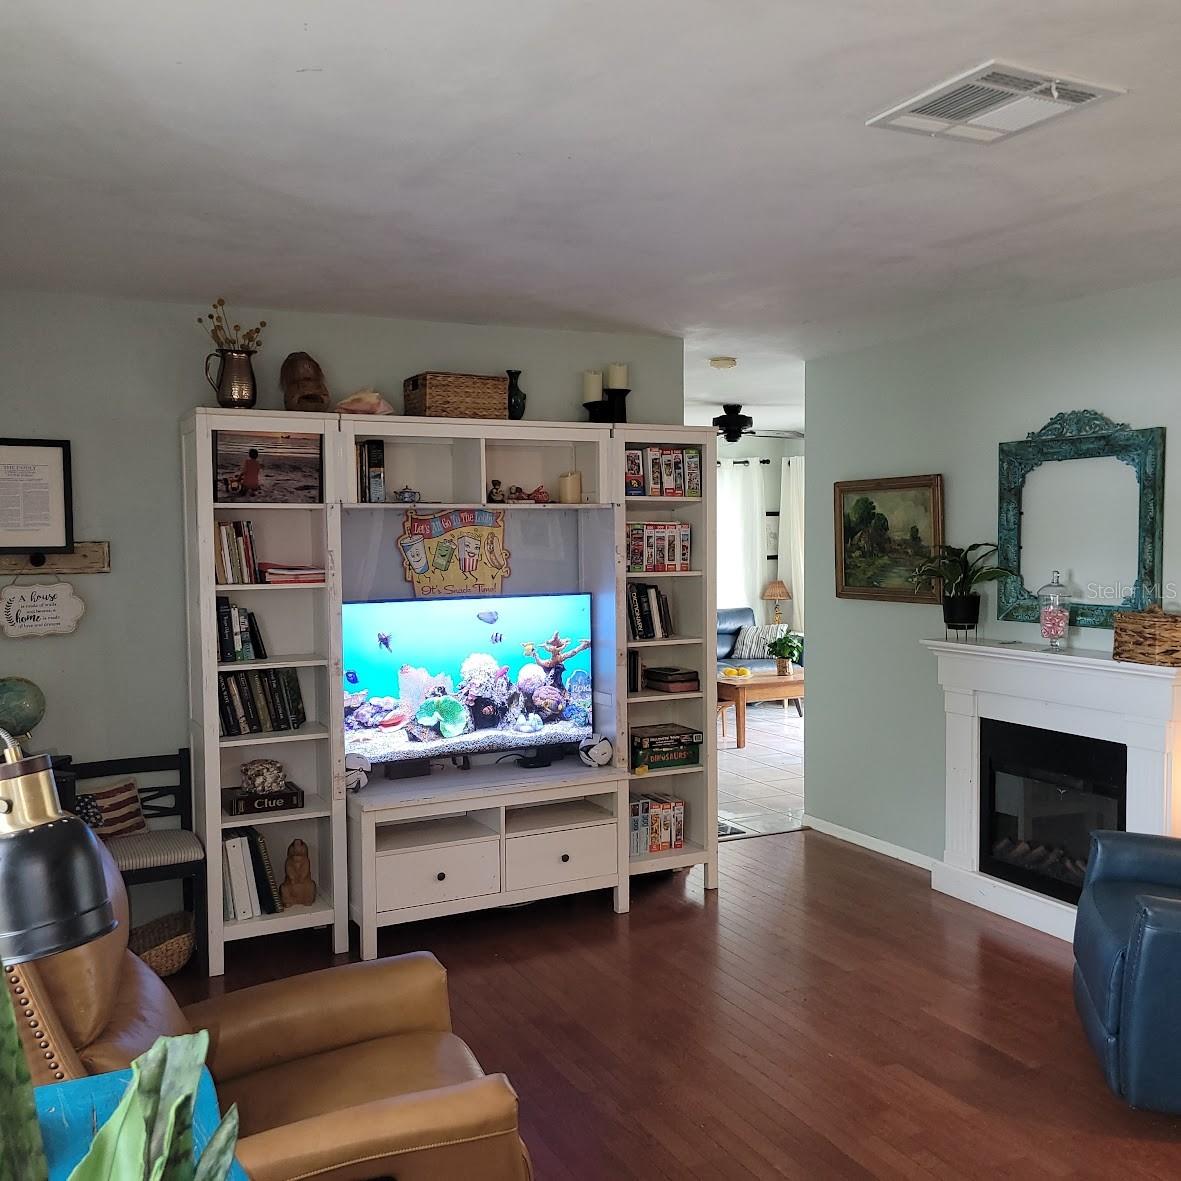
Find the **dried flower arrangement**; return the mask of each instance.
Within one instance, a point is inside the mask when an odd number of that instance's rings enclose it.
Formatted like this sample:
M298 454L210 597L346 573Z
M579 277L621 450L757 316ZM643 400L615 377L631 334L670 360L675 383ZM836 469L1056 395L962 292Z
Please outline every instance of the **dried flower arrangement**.
M262 319L257 326L243 331L240 324L230 324L230 315L224 298L218 298L211 306L211 312L206 316L199 316L196 321L208 334L216 348L235 351L256 352L262 345L261 333L268 323Z

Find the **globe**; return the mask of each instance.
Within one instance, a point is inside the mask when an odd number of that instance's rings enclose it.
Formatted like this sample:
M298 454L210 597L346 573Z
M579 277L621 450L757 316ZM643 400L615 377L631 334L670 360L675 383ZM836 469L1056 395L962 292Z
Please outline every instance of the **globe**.
M34 682L19 676L0 677L0 727L14 736L28 734L43 718L46 707L46 699L41 689Z

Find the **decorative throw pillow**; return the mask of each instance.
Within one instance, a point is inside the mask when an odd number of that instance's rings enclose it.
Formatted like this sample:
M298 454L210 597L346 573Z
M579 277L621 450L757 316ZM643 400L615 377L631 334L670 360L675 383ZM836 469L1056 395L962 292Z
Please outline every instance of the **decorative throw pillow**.
M740 630L729 660L768 659L767 645L770 641L788 633L791 629L785 624L772 624L760 626L743 626Z
M90 789L86 794L78 794L76 801L76 810L79 817L104 839L146 831L147 826L142 813L135 779L116 779L87 784Z

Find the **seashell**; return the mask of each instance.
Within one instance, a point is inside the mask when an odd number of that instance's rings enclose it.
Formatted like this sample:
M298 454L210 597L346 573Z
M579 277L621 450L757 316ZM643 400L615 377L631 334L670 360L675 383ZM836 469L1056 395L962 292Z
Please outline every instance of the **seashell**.
M395 413L393 406L377 391L371 388L364 388L354 392L337 403L333 409L337 412L354 414L391 415Z

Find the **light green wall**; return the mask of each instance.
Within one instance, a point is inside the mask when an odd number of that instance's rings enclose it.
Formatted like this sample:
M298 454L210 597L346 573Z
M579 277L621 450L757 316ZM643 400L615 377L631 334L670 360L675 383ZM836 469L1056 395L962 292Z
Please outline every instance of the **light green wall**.
M0 292L0 406L5 436L65 438L72 440L76 538L111 541L113 573L70 578L87 607L78 629L72 636L14 640L0 638L0 672L25 674L43 687L50 702L46 718L34 735L34 745L92 759L154 752L180 746L186 737L186 704L179 422L185 411L215 401L201 374L205 345L195 322L201 307ZM400 408L402 379L425 369L492 373L519 367L528 400L527 419L581 419L581 371L621 360L631 364L630 417L635 421L683 421L683 348L680 339L656 336L566 332L241 309L241 323L267 318L270 325L257 366L262 409L282 409L276 378L282 358L292 350L307 350L321 362L335 397L372 383Z
M997 536L997 443L1022 438L1061 410L1091 408L1137 427L1162 426L1177 431L1178 446L1166 451L1165 588L1181 576L1181 284L1172 281L1034 309L977 323L973 327L808 362L806 373L808 437L806 575L808 618L807 810L812 815L928 856L943 856L943 713L934 660L918 640L943 634L939 607L837 600L834 591L834 480L940 472L945 477L946 537L956 545ZM1036 640L1036 626L997 624L991 595L982 612L985 635ZM1076 629L1073 644L1110 651L1111 632ZM1080 553L1074 568L1085 572L1088 555Z

